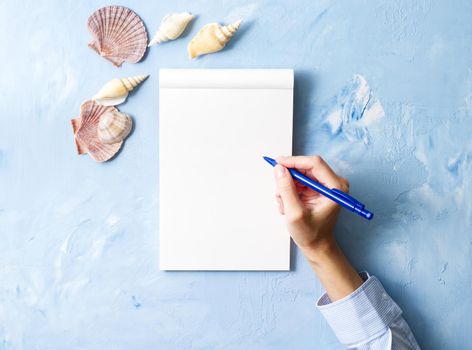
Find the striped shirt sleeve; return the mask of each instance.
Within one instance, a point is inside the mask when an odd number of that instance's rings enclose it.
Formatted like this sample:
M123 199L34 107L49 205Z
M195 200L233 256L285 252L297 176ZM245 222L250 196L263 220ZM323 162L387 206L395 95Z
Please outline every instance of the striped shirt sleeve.
M402 311L386 292L379 280L375 277L364 272L360 274L364 282L358 289L351 294L335 302L331 301L326 293L317 301L317 307L326 319L340 342L348 348L365 349L420 349L408 325L402 316Z

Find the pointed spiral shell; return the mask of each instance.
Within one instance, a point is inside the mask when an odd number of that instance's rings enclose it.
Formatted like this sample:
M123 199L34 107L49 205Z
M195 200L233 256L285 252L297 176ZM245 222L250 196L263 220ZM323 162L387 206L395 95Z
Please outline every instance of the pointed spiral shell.
M242 21L241 19L236 22L226 26L222 26L217 23L211 23L204 26L200 30L190 42L188 46L188 52L191 59L195 58L201 55L212 53L222 50L230 39L239 28Z
M218 26L220 27L215 30L215 33L218 39L222 45L225 45L234 34L239 28L242 21L243 20L238 20L238 21L232 24L225 26Z
M148 46L149 47L153 45L168 41L177 39L185 30L187 26L195 17L195 16L187 12L180 13L173 13L165 16L162 21L157 31L150 42Z
M125 78L120 79L120 80L127 90L129 92L131 91L141 83L149 76L147 75L139 75L137 76L136 76Z
M114 79L106 83L100 90L92 99L101 105L107 106L111 106L116 105L123 103L126 99L130 91L131 91L141 83L149 76L146 75L140 75L132 77L118 79Z

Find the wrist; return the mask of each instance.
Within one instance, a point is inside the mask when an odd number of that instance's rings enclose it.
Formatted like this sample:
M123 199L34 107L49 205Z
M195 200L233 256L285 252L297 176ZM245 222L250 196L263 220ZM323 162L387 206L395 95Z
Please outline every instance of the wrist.
M326 262L333 259L340 254L342 254L340 249L337 243L334 238L330 239L326 239L311 246L301 247L301 249L305 257L309 262L311 264L316 265L314 266L322 265Z

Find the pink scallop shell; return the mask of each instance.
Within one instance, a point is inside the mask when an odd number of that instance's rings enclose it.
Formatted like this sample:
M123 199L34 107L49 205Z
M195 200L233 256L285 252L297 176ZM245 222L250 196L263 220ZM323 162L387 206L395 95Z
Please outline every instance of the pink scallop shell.
M123 62L136 63L140 61L146 52L148 40L148 36L143 22L135 12L125 7L119 6L106 6L95 11L88 19L87 26L94 39L87 45L119 68Z
M120 149L123 141L111 144L106 144L101 141L98 136L98 124L102 115L107 112L112 111L118 111L115 107L109 106L102 106L93 101L85 101L80 108L80 117L71 120L73 130L78 154L83 154L88 153L96 162L103 162L112 158Z

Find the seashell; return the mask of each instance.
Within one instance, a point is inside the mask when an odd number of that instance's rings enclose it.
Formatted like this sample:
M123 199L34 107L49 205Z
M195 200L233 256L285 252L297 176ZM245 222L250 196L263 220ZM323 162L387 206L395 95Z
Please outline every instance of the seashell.
M213 53L222 50L230 39L239 28L242 20L238 20L238 21L227 26L222 26L217 23L211 23L204 26L200 30L190 42L188 46L188 53L192 59L204 54Z
M112 158L119 150L123 142L121 141L110 144L103 143L98 136L98 125L101 118L105 113L114 112L119 112L115 107L107 106L101 106L92 101L85 101L80 108L80 117L71 120L73 129L78 153L83 154L88 153L96 162L103 162Z
M71 124L73 129L74 137L77 132L77 131L80 127L81 123L81 119L80 117L76 117L78 118L71 119ZM76 138L74 138L75 140L77 152L79 155L87 153L86 149L83 148Z
M101 141L106 144L110 144L118 142L123 140L127 137L131 130L132 126L132 120L130 116L124 113L116 111L111 111L103 114L100 118L98 125L98 136Z
M119 6L106 6L95 11L88 19L87 26L94 39L87 45L119 68L123 62L136 63L140 61L144 55L147 47L148 36L143 22L135 12L125 7Z
M100 105L107 106L112 106L117 105L122 103L127 99L128 93L145 80L149 75L140 75L132 77L118 79L114 79L106 83L92 99Z
M195 17L195 16L187 12L180 13L173 13L165 16L162 21L157 31L150 42L148 46L149 47L153 45L168 41L177 39L184 31L187 26Z

